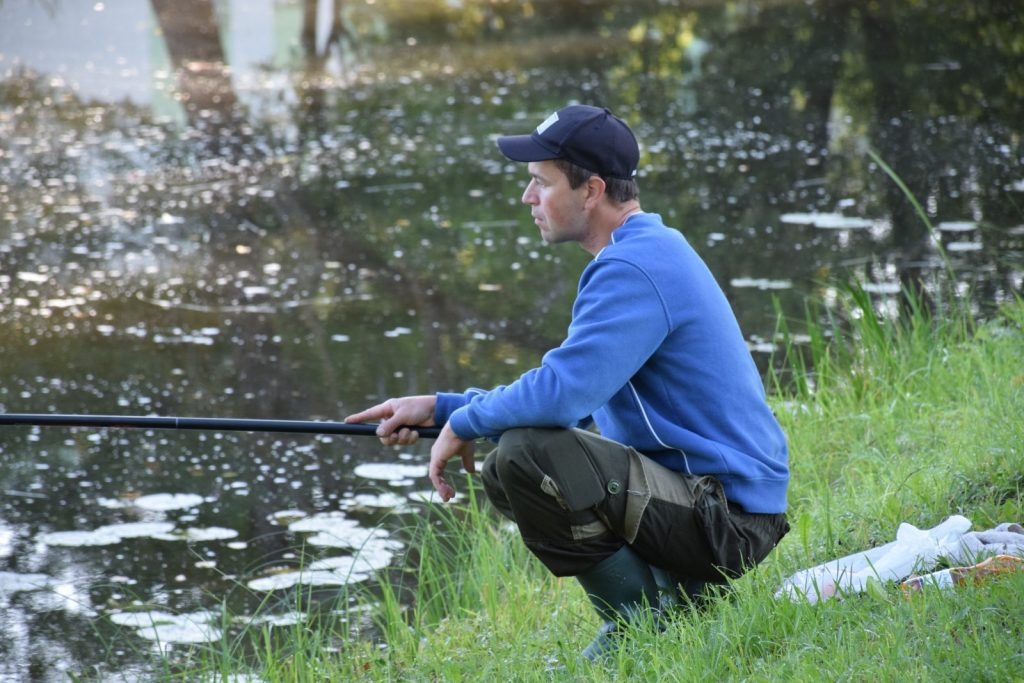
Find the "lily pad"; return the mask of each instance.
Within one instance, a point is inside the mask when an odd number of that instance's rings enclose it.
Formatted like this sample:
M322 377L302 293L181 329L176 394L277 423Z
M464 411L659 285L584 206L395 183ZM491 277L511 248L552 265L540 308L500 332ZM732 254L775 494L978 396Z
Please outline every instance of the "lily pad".
M219 527L215 527L197 528L191 527L186 529L170 533L155 535L153 537L159 540L174 541L183 541L191 543L233 539L239 535L236 530Z
M789 224L808 225L822 229L863 229L872 227L874 223L872 220L846 216L836 213L819 212L803 213L784 213L780 218L781 222Z
M389 481L396 481L421 478L427 476L428 470L426 465L415 465L396 463L364 463L354 468L353 473L360 478Z
M202 504L206 500L201 496L196 494L178 493L158 493L140 496L131 503L136 507L152 511L163 512L167 511L189 509Z
M113 531L103 528L89 531L74 530L50 532L41 534L37 537L38 541L46 545L55 546L76 547L113 545L121 542L123 538Z
M51 578L45 574L37 573L28 573L26 574L14 572L0 571L0 595L47 589L51 587Z

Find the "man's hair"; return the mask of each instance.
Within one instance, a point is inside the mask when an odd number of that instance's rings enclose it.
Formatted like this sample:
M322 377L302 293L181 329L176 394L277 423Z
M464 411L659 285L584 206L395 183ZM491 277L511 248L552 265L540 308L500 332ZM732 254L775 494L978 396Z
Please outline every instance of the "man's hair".
M635 179L623 179L602 177L606 185L605 193L613 202L620 203L636 199L639 195L639 188ZM556 166L565 174L572 189L578 188L592 176L599 175L564 159L554 159Z

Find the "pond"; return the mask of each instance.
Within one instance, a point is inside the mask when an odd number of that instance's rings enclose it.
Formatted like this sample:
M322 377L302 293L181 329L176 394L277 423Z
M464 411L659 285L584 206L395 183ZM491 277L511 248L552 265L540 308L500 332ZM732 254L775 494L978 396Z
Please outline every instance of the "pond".
M854 282L875 296L882 316L897 309L901 288L915 287L940 305L951 293L971 301L980 318L1024 289L1021 16L1010 4L958 0L859 2L482 1L126 0L84 3L0 3L0 411L333 420L388 396L493 385L515 378L562 338L585 253L573 246L545 246L520 201L526 169L501 158L494 136L527 131L568 101L607 105L632 124L642 144L641 200L698 247L730 299L761 369L772 367L780 312L798 332L809 301L832 302L838 282ZM153 649L168 655L220 637L222 605L250 620L289 620L287 592L300 584L334 590L369 580L409 551L403 531L436 502L425 477L427 447L387 450L368 437L237 432L1 427L0 432L0 680L56 680L71 671L139 672Z

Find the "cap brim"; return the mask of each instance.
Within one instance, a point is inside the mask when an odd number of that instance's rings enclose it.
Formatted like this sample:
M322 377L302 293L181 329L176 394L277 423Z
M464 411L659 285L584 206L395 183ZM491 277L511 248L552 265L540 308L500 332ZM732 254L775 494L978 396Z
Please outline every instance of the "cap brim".
M542 144L532 135L525 135L505 136L497 138L497 144L502 153L508 158L514 161L525 162L550 160L558 158L559 154Z

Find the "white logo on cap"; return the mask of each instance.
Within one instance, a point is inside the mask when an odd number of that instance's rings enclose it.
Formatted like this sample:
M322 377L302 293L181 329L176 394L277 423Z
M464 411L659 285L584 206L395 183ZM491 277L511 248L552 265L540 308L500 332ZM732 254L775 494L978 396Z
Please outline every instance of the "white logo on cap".
M548 128L559 120L558 113L556 112L551 114L548 118L537 127L536 132L540 135L544 133Z

